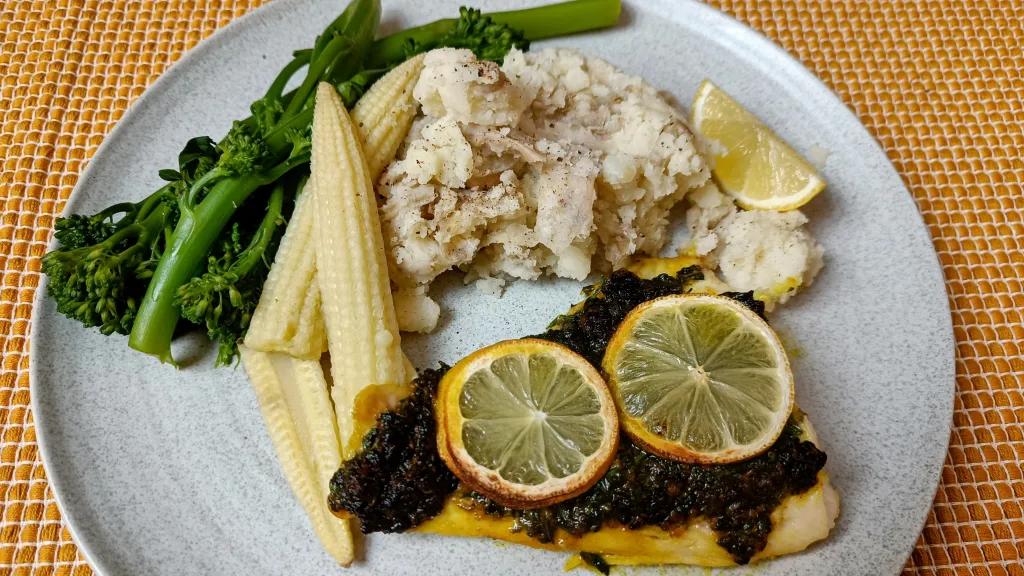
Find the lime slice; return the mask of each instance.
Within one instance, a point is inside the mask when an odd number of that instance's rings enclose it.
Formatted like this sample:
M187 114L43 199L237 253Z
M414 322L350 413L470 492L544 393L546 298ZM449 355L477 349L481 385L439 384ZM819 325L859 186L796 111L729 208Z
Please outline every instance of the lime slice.
M618 427L614 402L599 372L583 358L558 344L538 339L524 339L496 344L470 355L450 370L441 382L438 395L439 451L452 471L466 484L505 506L524 508L546 506L581 493L591 486L609 468L617 447Z
M721 296L689 294L656 299L634 309L617 329L608 346L602 365L620 412L620 420L625 432L639 445L666 458L690 463L727 463L753 457L771 446L784 428L793 406L793 381L785 352L776 335L760 317L738 302Z
M747 110L708 80L704 80L698 90L691 108L691 123L698 132L707 139L718 142L725 152L717 156L713 173L721 188L735 199L743 208L782 211L793 210L808 202L825 187L826 183L813 166Z

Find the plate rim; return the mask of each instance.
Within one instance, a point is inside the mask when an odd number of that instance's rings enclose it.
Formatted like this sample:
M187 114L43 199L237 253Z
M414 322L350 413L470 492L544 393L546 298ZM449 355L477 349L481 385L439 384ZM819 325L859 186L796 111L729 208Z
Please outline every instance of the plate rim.
M641 4L672 13L671 20L676 21L681 10L690 10L696 16L739 33L743 43L755 42L761 52L749 60L765 65L782 60L787 66L772 65L772 69L781 73L784 83L798 79L804 88L813 86L814 97L829 99L839 103L843 114L858 127L863 137L885 161L882 169L890 172L914 206L918 225L924 229L931 244L932 270L947 297L943 301L946 317L941 336L949 348L943 360L946 384L947 407L944 428L949 429L942 454L930 464L932 492L937 493L948 450L955 409L956 385L956 342L946 280L932 234L917 203L906 182L878 140L867 128L849 105L798 59L760 31L740 21L731 15L697 0L623 0L623 13L628 14L629 4ZM304 0L278 0L260 6L234 19L199 42L166 68L160 75L125 111L88 160L60 214L67 215L82 198L82 188L99 169L93 160L101 156L128 130L147 103L165 90L195 61L201 60L209 50L243 33L257 19L270 17L278 11L288 11ZM66 508L59 487L61 474L54 474L46 438L44 419L40 420L36 390L39 380L35 324L41 301L45 299L49 278L40 271L39 280L34 297L28 338L29 346L29 405L32 413L38 454L44 468L48 485L60 512L63 525L68 529L74 543L91 568L99 575L108 574L105 564L76 529L73 512ZM905 536L905 559L910 558L932 508L930 504L917 512L919 529L911 536ZM51 237L47 245L47 252L56 247L56 239Z

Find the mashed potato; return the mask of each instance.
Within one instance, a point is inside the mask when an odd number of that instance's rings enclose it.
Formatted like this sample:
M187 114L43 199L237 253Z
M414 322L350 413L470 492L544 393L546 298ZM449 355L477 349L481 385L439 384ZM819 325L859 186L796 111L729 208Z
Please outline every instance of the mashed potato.
M507 278L534 280L545 274L583 280L593 271L605 273L625 266L637 256L656 254L665 245L669 211L685 198L689 206L685 217L692 237L683 252L707 266L707 286L720 290L753 291L770 307L789 298L799 288L810 284L821 266L822 250L805 229L806 218L799 212L741 211L710 179L711 146L694 135L679 112L644 79L626 74L606 62L572 50L552 49L526 54L514 49L502 65L477 59L469 50L439 49L426 54L425 67L412 93L421 110L397 156L382 176L377 188L391 280L397 285L396 301L409 330L430 331L436 325L439 309L425 293L430 281L447 270L459 269L485 293L500 295Z
M785 302L802 287L809 286L822 266L823 250L806 229L807 218L799 211L780 212L738 209L730 198L720 192L712 181L688 195L691 204L685 216L690 232L690 242L686 248L687 252L702 259L706 266L717 272L720 280L732 291L751 291L771 309L775 304Z
M392 295L398 324L401 331L429 333L435 329L440 315L440 306L426 294L426 287L421 287L407 288L393 291Z
M378 187L391 279L404 289L426 285L442 272L458 267L489 292L499 291L505 277L532 280L547 274L582 280L594 269L604 272L624 266L634 254L654 254L665 244L668 213L688 192L708 182L711 171L701 155L705 147L692 133L681 115L643 79L625 74L604 61L570 50L552 49L526 54L514 49L501 65L477 60L469 50L439 49L426 55L424 70L413 92L422 111L395 161L386 169Z
M778 212L753 210L735 212L721 221L715 229L720 241L713 255L720 272L721 279L735 291L755 291L755 296L769 304L785 303L798 288L810 285L822 266L823 250L804 228L807 218L799 211Z

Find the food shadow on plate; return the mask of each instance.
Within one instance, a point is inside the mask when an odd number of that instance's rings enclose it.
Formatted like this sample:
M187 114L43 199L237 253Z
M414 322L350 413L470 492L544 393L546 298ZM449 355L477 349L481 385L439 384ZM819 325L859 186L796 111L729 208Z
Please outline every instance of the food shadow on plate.
M401 337L403 350L418 370L437 367L438 362L453 364L475 350L502 340L519 338L542 333L550 322L584 297L581 292L582 288L598 280L600 276L593 274L585 281L543 277L533 282L519 280L506 282L500 297L486 293L472 283L464 284L465 275L458 271L449 271L438 277L431 285L429 294L440 306L441 310L437 328L430 334L402 332Z

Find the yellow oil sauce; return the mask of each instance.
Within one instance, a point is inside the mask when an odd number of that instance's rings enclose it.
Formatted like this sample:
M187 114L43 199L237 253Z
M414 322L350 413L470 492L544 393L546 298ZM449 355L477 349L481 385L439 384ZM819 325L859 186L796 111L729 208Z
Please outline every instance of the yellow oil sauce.
M581 554L577 553L571 555L567 560L563 566L563 571L568 572L576 569L580 569L596 573L601 573L598 569L592 566L582 559Z
M662 274L674 275L679 271L689 266L698 265L703 267L704 263L696 256L685 254L680 254L679 256L664 258L657 257L639 258L629 264L626 268L642 279L652 279Z
M354 401L352 410L353 426L353 433L346 446L342 450L346 460L354 456L361 447L363 438L368 431L376 425L378 416L386 411L396 408L399 402L410 394L413 389L409 384L382 384L368 386L358 393Z
M584 551L602 555L612 565L638 565L687 563L709 566L730 566L735 564L729 554L717 544L717 537L705 521L699 520L679 529L668 531L653 526L636 529L607 526L599 531L576 536L558 529L552 542L542 543L521 531L513 532L514 523L513 519L488 516L478 511L463 509L456 498L450 498L440 514L417 527L414 531L446 535L491 538L542 549L561 551Z
M668 531L652 525L633 530L624 527L606 526L598 531L576 536L558 529L552 542L542 543L521 531L513 531L513 519L490 516L461 504L455 496L449 498L440 514L417 527L413 531L453 536L485 537L547 550L598 553L611 565L645 565L686 564L709 567L734 566L735 562L729 553L717 544L717 536L706 519L698 518L681 527ZM755 561L802 550L815 541L825 537L834 524L838 504L831 501L835 496L826 473L822 471L814 488L802 494L788 497L772 514L774 529L764 550L754 557Z

